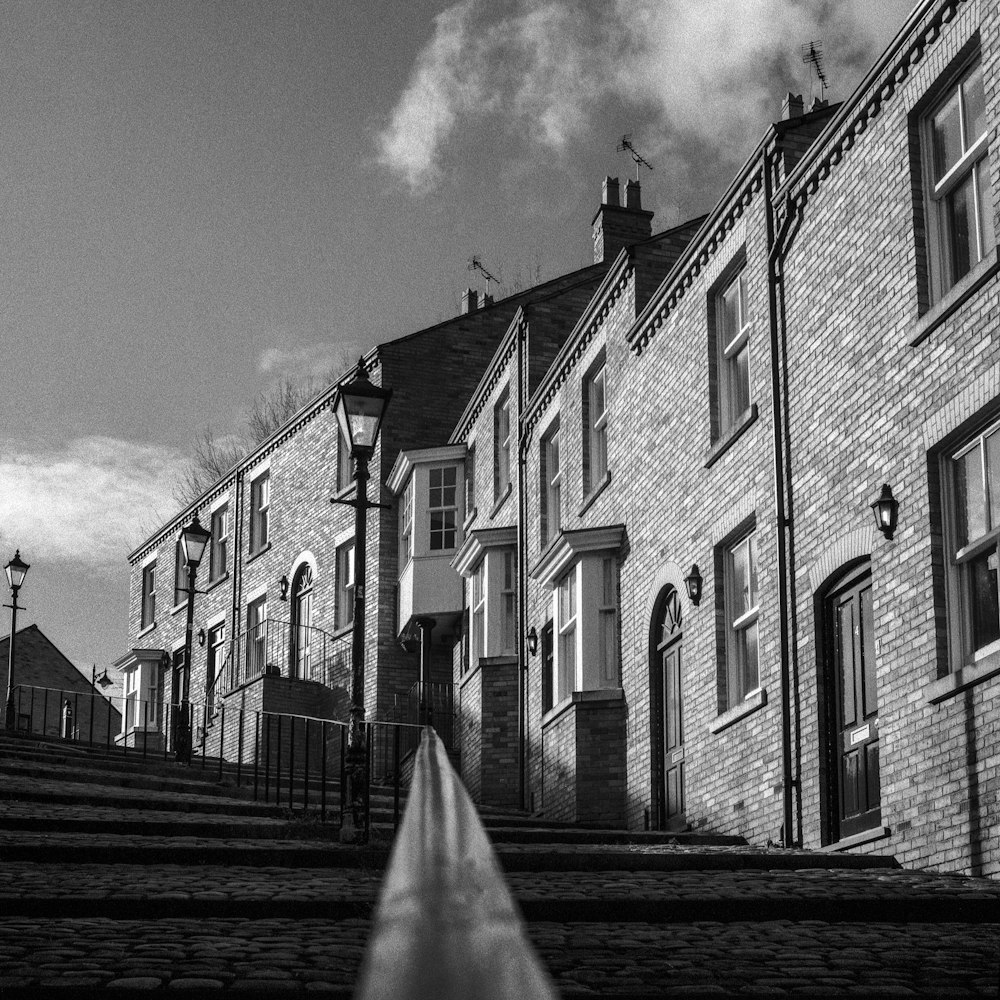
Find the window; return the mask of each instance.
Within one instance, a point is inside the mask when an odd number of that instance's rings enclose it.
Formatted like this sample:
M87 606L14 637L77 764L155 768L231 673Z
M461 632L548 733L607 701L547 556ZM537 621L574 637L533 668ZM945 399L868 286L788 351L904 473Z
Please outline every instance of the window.
M714 299L714 334L716 357L717 390L716 394L717 436L723 435L735 425L750 406L749 351L749 322L746 305L746 269L742 266L738 273L728 281Z
M156 562L154 561L142 568L141 612L141 628L144 629L155 625L155 576Z
M994 424L951 457L950 552L950 611L957 626L954 644L953 666L957 667L1000 648L1000 601L998 597L998 541L1000 537L1000 424Z
M609 557L601 559L601 598L598 608L598 639L599 673L603 687L610 687L618 684L618 639L617 624L618 604L615 560Z
M725 634L725 672L723 684L724 690L720 692L720 711L724 711L737 705L759 685L758 652L758 597L756 535L752 532L723 550L723 566Z
M543 627L540 638L540 646L542 673L542 713L548 712L554 705L554 671L555 667L554 654L554 634L553 621L549 619Z
M577 614L577 571L575 566L562 579L558 585L556 605L557 613L556 623L558 630L558 639L555 669L554 697L557 704L570 696L575 688L576 672Z
M206 708L209 714L214 714L220 691L218 680L225 658L225 623L220 623L208 629L207 644L208 648L206 678Z
M349 446L342 432L338 429L337 454L337 467L336 488L338 492L345 490L353 484L354 480Z
M512 655L516 653L516 556L514 550L505 550L501 553L503 574L500 596L501 625L500 630L500 650L502 654Z
M541 546L543 547L560 532L561 524L561 495L562 475L559 458L559 428L557 424L543 440L541 446L541 471L542 479L541 502Z
M584 443L583 468L583 491L585 495L598 488L607 477L607 423L605 366L603 360L586 378L583 385Z
M263 673L266 661L267 627L267 599L265 594L247 604L247 633L246 638L247 678L251 679Z
M989 163L982 65L977 62L965 70L948 88L943 97L927 116L924 123L924 170L927 205L928 247L931 278L931 298L936 301L982 259L994 244L992 199L989 181Z
M472 577L472 625L470 637L472 653L470 658L476 662L486 655L486 589L485 584L486 560L484 559L476 568Z
M338 547L336 554L336 586L335 625L338 630L349 627L353 622L354 614L355 584L355 544L353 540Z
M506 492L510 484L510 422L509 389L504 391L494 410L494 496L497 501Z
M188 577L187 567L180 537L175 544L175 564L174 597L173 603L175 607L187 601Z
M401 573L412 555L413 488L413 480L412 475L407 483L400 502L399 521L399 569Z
M228 536L228 505L223 505L211 513L211 537L209 555L209 581L215 581L226 575L228 567L227 558Z
M467 451L464 468L464 481L465 515L466 519L471 518L475 512L475 444L470 444Z
M252 554L260 551L268 545L269 537L270 474L266 472L251 482L251 504L250 549Z
M429 469L429 499L430 551L453 549L456 544L457 492L457 468L452 466L433 468Z

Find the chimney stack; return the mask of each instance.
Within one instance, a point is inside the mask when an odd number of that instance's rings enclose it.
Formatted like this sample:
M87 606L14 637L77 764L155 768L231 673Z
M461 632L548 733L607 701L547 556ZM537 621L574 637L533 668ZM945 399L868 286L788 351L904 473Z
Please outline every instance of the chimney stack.
M480 309L483 309L493 304L493 297L485 292L480 292L478 301Z
M781 120L785 121L800 117L804 114L804 102L801 94L797 95L788 92L782 104L781 116Z
M613 260L622 248L648 238L652 235L652 224L653 212L642 210L640 184L630 179L625 182L625 206L620 203L620 184L618 178L606 177L602 186L602 203L592 222L592 231L595 263Z
M466 315L476 311L478 306L477 295L476 291L471 288L467 288L462 296L461 311L461 315Z

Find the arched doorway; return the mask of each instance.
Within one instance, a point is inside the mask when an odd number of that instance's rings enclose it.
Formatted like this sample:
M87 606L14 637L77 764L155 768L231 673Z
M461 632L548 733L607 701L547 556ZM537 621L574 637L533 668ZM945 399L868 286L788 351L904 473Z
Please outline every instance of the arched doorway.
M292 591L292 644L290 670L291 675L300 679L311 679L311 649L314 575L312 565L307 562L298 568L293 580Z
M822 596L824 721L826 752L826 840L830 843L882 825L879 767L879 725L872 595L871 562L864 560L834 577Z
M655 723L654 748L657 775L657 824L660 828L673 830L686 828L684 776L683 685L682 646L682 607L678 592L672 585L667 585L657 600L651 625L651 693L654 703L652 707Z

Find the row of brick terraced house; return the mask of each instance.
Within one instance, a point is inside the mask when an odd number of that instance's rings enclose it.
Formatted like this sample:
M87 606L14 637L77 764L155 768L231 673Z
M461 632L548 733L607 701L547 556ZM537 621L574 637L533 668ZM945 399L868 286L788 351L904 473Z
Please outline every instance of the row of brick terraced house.
M1000 16L987 2L921 2L849 100L807 108L793 96L709 215L655 236L636 184L608 179L593 225L594 265L496 303L470 296L456 319L377 347L365 359L372 380L394 390L371 470L383 508L369 520L365 682L368 717L405 717L426 644L437 724L447 715L462 776L477 800L567 820L738 833L752 839L894 854L905 863L984 872L1000 871L1000 617L996 563L1000 515L1000 368L995 208ZM190 698L207 703L206 730L222 705L329 718L346 717L354 515L328 502L353 487L331 410L336 384L132 555L130 652L118 663L136 707L124 717L122 740L160 739L165 705L178 701L185 619L177 533L196 511L214 534L195 617L205 643L195 648ZM879 531L870 506L888 485L896 531Z

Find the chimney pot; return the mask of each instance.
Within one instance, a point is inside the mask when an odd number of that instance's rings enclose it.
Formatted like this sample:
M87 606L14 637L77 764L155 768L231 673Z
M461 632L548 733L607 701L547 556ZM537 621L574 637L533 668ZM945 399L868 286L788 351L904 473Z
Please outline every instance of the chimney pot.
M804 111L804 105L802 95L798 95L788 92L782 104L781 116L781 120L789 120L802 116Z
M625 208L632 210L641 210L641 188L639 182L635 181L630 178L626 182L625 191L626 199Z
M461 313L463 316L477 310L477 293L471 288L467 288L462 296Z
M809 109L810 113L823 109L829 106L829 101L816 96L812 101Z
M615 177L606 176L603 182L602 189L602 201L603 205L620 206L620 191L619 178Z

